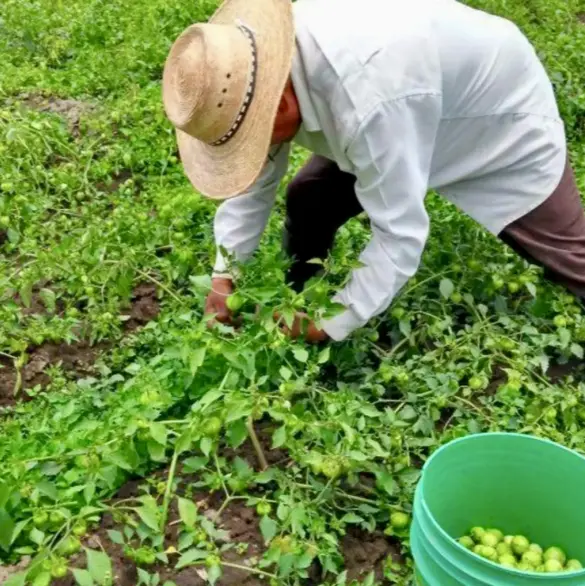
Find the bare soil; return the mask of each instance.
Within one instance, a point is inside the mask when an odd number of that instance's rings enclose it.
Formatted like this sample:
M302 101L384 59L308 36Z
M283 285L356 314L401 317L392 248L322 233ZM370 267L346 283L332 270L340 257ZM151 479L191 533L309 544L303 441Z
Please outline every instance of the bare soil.
M27 362L21 370L21 389L29 389L38 385L45 386L50 382L50 376L46 373L49 367L59 364L72 378L81 378L94 373L94 364L99 354L111 347L113 342L103 342L93 345L85 341L80 341L69 344L65 342L59 343L45 343L29 350ZM129 318L124 324L124 333L132 333L156 317L161 309L156 294L156 287L151 284L141 284L134 289L130 307L126 314ZM15 397L14 392L17 381L17 372L12 361L0 355L0 407L8 406L22 400L31 400L26 393L20 392ZM27 313L42 313L46 310L37 295L33 295L31 306L24 311Z
M74 137L78 137L80 133L80 124L82 117L96 110L96 105L86 102L73 99L62 99L54 96L46 97L35 95L29 95L27 96L22 96L23 102L27 107L42 112L48 112L62 116L67 122L69 130Z

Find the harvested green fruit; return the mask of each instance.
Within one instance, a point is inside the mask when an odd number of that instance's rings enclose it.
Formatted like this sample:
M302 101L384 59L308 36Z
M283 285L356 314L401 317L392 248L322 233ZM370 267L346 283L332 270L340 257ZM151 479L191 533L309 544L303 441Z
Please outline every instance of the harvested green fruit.
M475 527L471 529L470 534L472 538L476 543L480 543L481 541L482 536L486 533L485 529L481 527Z
M523 536L515 536L512 541L512 548L513 552L517 555L522 555L528 551L530 544L529 540Z
M559 561L555 559L549 559L549 560L545 562L544 567L545 565L545 572L550 573L558 572L562 572L564 569L563 564Z
M539 543L530 543L528 538L523 535L504 535L500 530L491 528L487 529L477 526L471 529L469 534L458 538L459 544L482 558L496 563L504 568L515 569L525 572L552 573L581 571L583 567L580 561L575 559L567 560L567 554L560 548L555 546L547 548L545 552Z
M474 540L471 537L467 536L463 536L458 540L461 545L467 549L473 550L472 549L474 548L475 544Z
M561 565L565 564L567 557L563 550L557 547L549 547L544 553L543 559L546 562L550 560L554 560L559 561Z
M492 547L493 548L497 547L497 546L499 542L498 537L492 533L488 532L487 532L482 536L481 541L481 543L486 546Z

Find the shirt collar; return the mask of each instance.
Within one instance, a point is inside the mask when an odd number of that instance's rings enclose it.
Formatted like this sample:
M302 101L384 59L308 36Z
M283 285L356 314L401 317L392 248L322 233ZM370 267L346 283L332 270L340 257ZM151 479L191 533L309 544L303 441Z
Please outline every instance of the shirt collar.
M302 58L297 46L292 60L291 77L299 105L302 121L302 127L308 132L316 132L321 131L321 127L314 104L310 95L309 86Z

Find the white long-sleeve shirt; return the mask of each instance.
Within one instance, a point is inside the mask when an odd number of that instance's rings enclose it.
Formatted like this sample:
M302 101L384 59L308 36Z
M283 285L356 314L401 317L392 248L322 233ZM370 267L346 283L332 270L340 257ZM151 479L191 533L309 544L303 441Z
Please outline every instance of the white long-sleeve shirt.
M416 272L429 232L429 220L424 203L428 189L436 190L494 234L542 203L557 187L566 161L566 138L551 84L532 46L513 23L450 0L361 0L357 11L354 0L298 0L294 5L297 46L291 74L303 121L294 142L332 160L356 177L356 196L371 220L372 236L359 258L363 266L353 271L350 281L335 297L347 310L321 324L330 337L339 341L386 309L409 278ZM215 241L243 261L257 248L272 207L278 185L287 170L289 144L277 149L254 186L239 197L223 202L215 217ZM219 252L214 272L224 272L227 265Z

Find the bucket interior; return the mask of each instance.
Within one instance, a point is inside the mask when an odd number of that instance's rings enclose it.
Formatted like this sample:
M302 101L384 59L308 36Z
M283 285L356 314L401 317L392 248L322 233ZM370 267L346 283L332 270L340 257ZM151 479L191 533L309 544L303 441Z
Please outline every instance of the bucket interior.
M563 548L570 558L578 558L585 566L585 458L551 442L517 434L478 434L451 443L435 453L424 468L423 499L435 521L453 539L468 533L472 526L500 529L505 534L522 535L546 548L554 545Z

